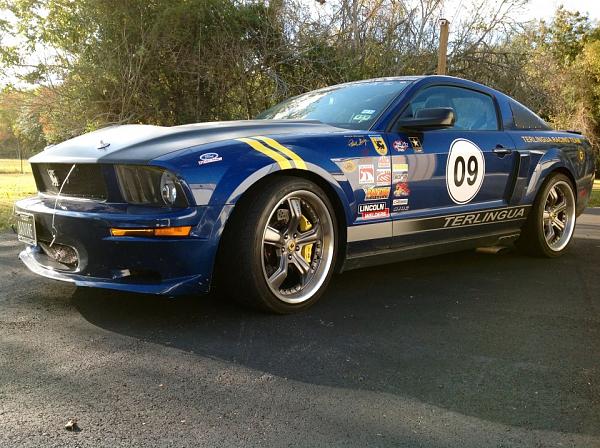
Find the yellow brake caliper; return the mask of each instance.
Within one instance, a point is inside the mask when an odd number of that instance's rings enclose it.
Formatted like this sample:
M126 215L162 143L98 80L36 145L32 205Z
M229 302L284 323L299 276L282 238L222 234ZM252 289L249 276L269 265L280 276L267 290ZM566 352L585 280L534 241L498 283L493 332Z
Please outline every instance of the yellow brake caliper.
M308 244L301 248L301 253L302 257L306 260L306 262L310 264L312 259L312 250L313 244ZM301 215L299 222L299 228L301 232L305 232L311 229L313 226L304 215Z

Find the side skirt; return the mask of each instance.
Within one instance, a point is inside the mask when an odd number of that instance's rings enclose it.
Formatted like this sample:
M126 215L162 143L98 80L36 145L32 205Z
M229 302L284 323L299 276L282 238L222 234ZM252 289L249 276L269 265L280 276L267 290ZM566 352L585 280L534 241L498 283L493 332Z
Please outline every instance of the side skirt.
M485 235L475 238L466 238L427 244L405 248L387 250L364 254L346 259L342 267L341 271L346 271L366 267L392 263L402 261L422 258L449 253L472 249L479 247L500 245L501 246L509 245L518 239L520 233L512 232L507 233Z

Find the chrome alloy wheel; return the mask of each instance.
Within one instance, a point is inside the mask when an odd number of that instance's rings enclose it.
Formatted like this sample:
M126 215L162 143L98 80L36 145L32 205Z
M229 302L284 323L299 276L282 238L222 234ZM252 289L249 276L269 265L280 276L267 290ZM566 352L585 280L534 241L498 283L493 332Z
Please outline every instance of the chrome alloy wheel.
M324 282L331 267L334 253L334 229L330 213L323 201L315 194L306 190L299 190L286 195L271 212L263 233L261 253L263 275L270 289L279 300L291 304L296 304L309 300Z
M562 250L569 242L573 233L575 225L575 201L571 186L563 180L558 180L549 190L545 202L542 222L544 235L549 249L557 252Z

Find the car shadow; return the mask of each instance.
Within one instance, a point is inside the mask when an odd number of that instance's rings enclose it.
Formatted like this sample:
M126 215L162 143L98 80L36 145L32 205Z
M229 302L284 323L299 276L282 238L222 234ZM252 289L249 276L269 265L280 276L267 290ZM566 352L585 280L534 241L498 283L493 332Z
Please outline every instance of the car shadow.
M580 239L563 258L552 260L527 258L511 252L495 255L468 252L353 271L335 276L322 301L301 315L273 316L244 309L217 295L168 299L81 288L75 291L71 301L87 321L110 331L201 355L237 363L269 374L318 385L375 391L410 397L450 410L494 422L520 427L600 435L600 396L588 384L598 372L599 321L589 318L592 305L581 284L582 270L589 270L588 282L599 276L583 258L598 257L600 249Z

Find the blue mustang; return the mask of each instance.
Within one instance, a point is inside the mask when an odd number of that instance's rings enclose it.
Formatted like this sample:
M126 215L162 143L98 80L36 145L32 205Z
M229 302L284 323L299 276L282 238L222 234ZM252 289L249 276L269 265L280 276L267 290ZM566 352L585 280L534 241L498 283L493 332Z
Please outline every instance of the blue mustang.
M18 239L28 244L19 257L32 272L79 285L169 295L209 291L213 279L235 298L271 312L288 313L308 308L321 296L333 272L483 246L516 244L529 253L550 257L561 255L572 238L576 219L588 202L594 179L594 163L590 143L578 133L552 131L538 116L502 93L476 83L450 77L430 76L375 79L332 86L291 98L262 113L256 120L194 124L172 127L127 125L105 128L48 148L30 160L39 195L16 203Z

